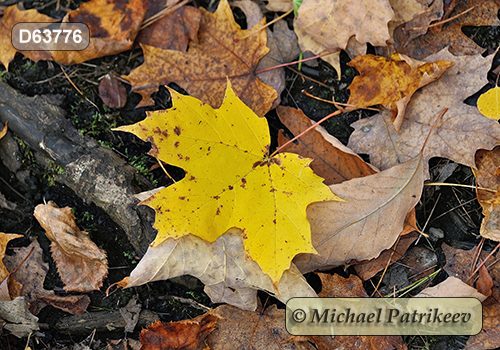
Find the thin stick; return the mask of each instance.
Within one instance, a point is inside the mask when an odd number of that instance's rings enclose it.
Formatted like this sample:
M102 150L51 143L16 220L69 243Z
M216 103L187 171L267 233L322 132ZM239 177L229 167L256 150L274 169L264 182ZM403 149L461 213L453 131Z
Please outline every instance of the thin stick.
M175 183L176 183L175 179L167 172L162 163L159 159L155 157L155 158L157 161L159 165L167 176Z
M477 186L465 185L461 184L445 183L436 183L433 182L429 183L425 183L424 186L444 186L461 187L475 189L477 188L478 189L495 193L498 191L491 189Z
M416 30L426 29L438 26L449 22L471 11L476 7L480 6L484 0L482 0L477 4L466 10L454 16L442 21L434 23L428 26L423 27L409 28L404 28L403 30L407 31Z
M319 121L313 124L305 130L298 135L291 139L281 146L270 155L270 157L272 157L276 154L282 150L291 143L299 138L322 123L323 122L332 117L338 115L342 113L342 112L338 110L328 115Z
M68 75L65 71L62 65L60 65L60 67L65 76L73 87L76 89L79 94L83 97L98 110L100 109L89 99L85 96L84 95L80 90L72 81Z
M239 41L247 38L255 34L275 23L280 20L284 18L293 12L293 8L282 15L269 22L265 25L259 28L259 29L244 36L243 37L234 39L234 42L239 42Z
M500 247L500 243L497 244L497 245L490 253L486 258L474 271L467 279L465 282L468 283L470 280L479 270L486 262Z
M188 3L192 1L193 0L185 0L175 5L167 7L157 13L144 21L141 26L140 29L141 30L149 26L164 17L180 8Z
M331 104L332 104L339 109L342 109L337 106L350 107L359 109L363 109L370 110L380 112L380 109L368 107L362 107L350 104L335 102L337 101L332 101L320 98L311 94L304 90L302 90L301 93L316 100Z
M323 83L308 76L302 73L294 68L290 66L285 67L290 70L299 76L300 76L303 78L311 81L332 91L333 92L334 90L335 89Z
M254 73L257 74L262 73L267 71L280 68L289 66L303 62L304 62L330 55L339 51L340 50L333 50L335 51L330 51L326 53L312 57L296 61L288 63L283 64L276 66L257 71Z
M474 255L473 260L469 274L472 274L474 267L475 265L476 267L477 259L478 261L482 249L485 241L486 240L483 236L480 242L476 248L476 251Z
M385 275L388 268L391 264L391 261L393 256L396 251L396 249L397 248L393 249L381 276L371 296L371 297L375 296L373 295L378 292L378 289ZM397 241L392 245L396 248L399 243L401 236L400 237L399 235Z

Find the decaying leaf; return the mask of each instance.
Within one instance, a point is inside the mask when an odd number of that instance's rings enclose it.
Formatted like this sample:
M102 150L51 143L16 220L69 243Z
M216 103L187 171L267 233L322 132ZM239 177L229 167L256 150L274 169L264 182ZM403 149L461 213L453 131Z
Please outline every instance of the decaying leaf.
M396 27L407 22L411 21L417 17L427 12L428 8L422 2L422 0L389 0L389 1L394 12L394 17L388 24L391 41L393 41L393 34Z
M449 46L449 51L455 55L475 55L480 54L485 51L471 39L466 36L462 31L462 27L467 26L496 26L500 25L500 21L497 16L497 13L500 8L499 4L494 1L470 0L457 2L453 11L449 14L449 18L455 18L444 24L440 30L436 28L430 28L425 35L421 36L409 41L405 35L396 38L395 50L400 53L405 54L416 59L422 59L436 53Z
M368 2L364 1L350 0L304 0L298 11L298 15L294 24L328 50L345 49L351 36L355 36L356 40L361 43L370 43L375 46L386 46L386 42L390 37L387 23L394 18L394 13L388 0L377 0Z
M131 287L158 280L164 280L184 275L191 275L201 280L205 285L205 292L211 299L213 303L227 303L245 310L255 310L257 306L257 289L264 290L271 294L275 293L273 284L269 276L265 275L254 260L246 260L241 230L231 229L212 243L209 243L197 237L189 235L177 240L168 239L154 247L150 247L137 266L132 272L126 286ZM316 294L293 264L291 269L285 271L278 286L279 299L285 303L292 297L315 297Z
M407 161L419 153L426 135L430 132L432 126L444 108L449 108L437 123L424 151L424 173L428 178L428 160L432 157L443 157L475 168L474 156L477 149L492 149L500 138L500 126L497 121L482 116L476 108L465 104L463 100L476 92L487 83L486 74L490 67L493 55L484 58L480 55L455 57L445 49L439 53L427 58L429 62L444 60L455 63L436 82L424 87L414 95L407 107L404 120L398 133L390 121L391 115L382 113L351 124L355 129L349 141L349 147L358 153L370 154L370 163L382 170Z
M497 252L495 262L489 269L489 273L493 281L494 286L492 289L492 295L483 302L483 327L480 333L470 337L464 350L487 349L496 349L500 347L500 302L499 304L500 296L500 263L498 259L498 254Z
M82 231L77 227L73 213L69 207L59 208L54 202L50 201L46 204L40 204L35 208L34 215L46 232L46 236L51 242L51 252L61 278L65 285L64 289L67 291L78 291L83 292L100 289L102 283L107 274L107 264L106 253L91 241L86 232Z
M293 143L289 144L284 150L288 152L296 153L304 157L313 159L310 166L316 174L324 178L324 183L328 185L335 184L355 178L373 174L377 172L372 166L365 162L356 154L331 135L321 126L317 127L299 138L297 144ZM278 106L277 113L281 121L294 135L298 135L314 123L299 109L295 109L290 107ZM278 136L278 145L282 145L288 141L281 130Z
M365 107L379 105L383 106L392 116L391 121L395 124L395 129L399 131L405 113L406 107L414 93L420 88L437 80L453 63L442 60L428 63L411 59L404 55L394 53L389 59L379 56L369 55L357 56L347 64L357 69L361 75L355 77L349 87L351 93L347 103L359 107Z
M476 249L466 250L454 248L450 246L445 243L444 242L441 246L446 258L446 264L443 269L448 273L449 276L455 277L465 282L474 269L472 265L476 251ZM484 258L486 253L483 251L481 257Z
M198 43L191 43L187 53L171 50L164 50L143 45L145 63L134 70L126 77L131 83L134 90L142 95L143 99L138 106L145 106L153 104L150 95L157 90L159 85L175 82L190 94L215 108L219 107L223 100L227 77L231 79L235 91L239 98L258 115L262 116L269 111L277 95L276 91L271 87L259 81L255 74L255 69L259 61L269 50L266 46L267 35L266 31L262 30L255 34L243 39L246 35L254 32L264 25L264 20L250 30L241 30L239 26L235 21L227 0L222 0L216 12L211 13L201 8L201 19L198 37Z
M125 86L113 75L108 74L104 76L99 85L99 95L102 100L104 104L111 108L121 108L125 106L127 95Z
M477 198L482 207L484 217L481 224L480 233L483 237L496 241L500 241L500 194L498 190L500 189L500 146L496 146L493 150L489 151L481 149L476 152L475 158L475 164L477 167L477 171L475 171L477 186L485 189L476 188Z
M293 1L291 0L268 0L268 2L266 6L266 9L271 12L286 12L292 9L293 7Z
M43 261L43 250L35 238L28 247L21 247L15 250L15 254L5 257L4 260L5 265L9 271L13 271L17 269L12 275L15 280L22 284L22 288L19 295L23 296L29 305L30 312L35 315L46 305L38 300L40 296L52 295L55 293L51 290L46 290L43 286L46 275L49 270L49 264Z
M319 255L302 254L295 258L294 262L303 273L320 269L326 269L344 264L352 260L360 261L375 258L384 250L392 246L403 229L406 216L414 207L420 199L423 183L423 158L418 156L409 161L376 174L354 179L330 186L331 190L347 202L335 202L313 203L307 207L307 216L311 225L311 235L313 244Z
M142 330L140 334L141 350L161 350L165 349L174 350L201 350L206 349L205 343L207 337L216 327L219 318L212 311L192 319L184 320L176 322L166 323L158 321Z
M145 45L166 49L186 52L189 41L197 41L197 38L201 17L200 11L196 8L191 6L183 6L177 10L161 18L147 27L141 30L136 38L136 42ZM146 13L146 20L163 9L166 1L150 1L150 5Z
M81 314L85 313L91 301L87 295L76 295L60 296L52 294L48 295L39 295L38 298L45 303L59 309L71 314Z
M461 281L461 280L455 277L450 276L444 281L432 287L428 287L414 297L431 297L454 298L452 297L461 298L466 298L468 297L475 298L483 302L487 297L480 293L474 288Z
M168 238L179 238L192 234L210 242L214 241L230 228L237 227L244 230L245 251L248 257L257 262L264 273L269 275L276 287L283 272L290 267L290 263L294 256L302 252L315 253L310 241L310 230L305 210L312 201L339 200L309 167L310 161L291 153L281 153L273 157L269 156L270 135L266 120L258 117L238 98L229 84L222 107L216 110L192 97L181 95L171 90L173 109L150 113L144 121L116 129L133 133L141 139L152 143L151 155L167 163L183 168L186 172L185 178L175 184L160 191L141 203L152 207L156 212L155 227L159 232L152 246L156 246Z
M38 318L33 315L29 312L27 303L24 297L17 297L13 300L5 301L0 301L0 318L7 322L3 327L5 329L11 332L15 336L19 338L27 337L32 332L39 330L38 322Z
M276 305L272 305L262 313L241 310L232 306L227 305L223 305L216 308L213 313L219 318L217 325L217 329L210 333L207 339L207 344L211 349L224 350L231 350L244 348L274 350L315 350L314 346L310 344L302 342L295 342L290 339L290 335L286 330L284 320L286 311L277 309Z
M15 297L19 296L22 285L10 277L10 273L9 272L3 263L3 259L5 256L5 251L9 242L13 239L19 238L24 236L17 234L8 234L0 232L0 282L2 283L2 287L0 289L0 300L8 301Z
M8 7L0 21L0 61L8 71L9 63L14 60L14 57L18 51L13 47L11 40L11 32L15 24L22 22L57 22L57 20L55 19L40 13L35 9L28 10L24 11L20 10L16 4ZM49 60L51 57L49 53L42 51L24 51L23 54L32 60L36 62L40 60Z
M131 49L145 15L147 9L146 2L141 0L93 0L81 4L79 8L73 11L68 12L62 22L83 23L89 27L90 33L90 40L89 45L86 49L79 51L52 51L51 53L54 60L63 64L78 64L93 59L122 52Z
M316 344L319 349L347 349L384 350L391 350L395 349L402 350L406 350L406 346L403 341L401 336L389 336L381 335L379 336L359 336L337 337L321 336L302 337ZM363 286L363 282L355 275L350 275L349 278L344 278L338 275L333 275L318 273L322 283L322 290L318 296L326 298L367 298L368 296Z

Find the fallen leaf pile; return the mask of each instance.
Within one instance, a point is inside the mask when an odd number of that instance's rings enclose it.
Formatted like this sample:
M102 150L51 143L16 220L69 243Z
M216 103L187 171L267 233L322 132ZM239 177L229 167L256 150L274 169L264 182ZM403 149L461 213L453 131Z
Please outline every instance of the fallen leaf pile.
M500 94L497 86L478 98L476 107L470 98L488 84L488 75L495 58L463 33L464 26L499 25L500 1L386 0L268 0L266 10L296 13L267 27L262 4L246 0L231 2L220 0L213 11L174 1L92 0L65 14L62 22L84 22L92 32L88 49L80 51L28 51L20 53L32 61L52 60L67 66L134 49L143 53L126 76L103 71L98 95L109 108L125 108L128 92L141 95L137 108L155 105L153 98L161 86L174 83L186 92L186 96L167 86L172 104L170 109L148 112L143 121L113 130L131 133L152 146L149 155L164 163L184 169L185 177L169 186L139 194L142 204L154 209L157 236L131 274L116 284L127 288L186 275L199 278L213 303L227 303L195 318L175 323L157 322L141 330L141 349L235 349L247 344L257 349L407 349L401 336L291 337L284 327L284 309L262 307L257 292L262 290L284 303L294 297L369 297L362 284L402 258L416 265L405 253L421 234L417 218L425 180L430 179L429 159L439 157L473 168L477 195L484 217L479 232L483 240L500 241ZM294 61L302 53L311 52L332 65L341 78L340 50L351 56L347 64L359 73L348 87L350 99L339 113L376 107L377 113L351 123L353 130L346 146L299 110L285 105L294 105L289 76L281 65ZM20 338L38 330L36 314L46 304L73 314L85 313L91 298L83 294L62 297L42 287L48 268L37 240L0 261L0 317L9 331ZM480 252L484 243L468 252L442 244L448 277L436 284L410 293L413 297L475 297L483 302L483 332L469 338L466 349L490 349L500 346L500 266L497 253ZM36 206L34 214L51 242L51 254L67 293L100 290L107 275L107 255L76 224L71 208L59 208L52 202ZM0 62L8 69L17 52L10 43L11 28L18 22L61 22L34 9L26 10L14 5L5 8L0 24ZM354 266L357 275L318 274L323 288L317 295L302 274L340 267ZM136 301L129 303L132 322L126 330L133 332L141 307ZM7 243L21 235L1 233L0 256L4 258ZM239 8L246 15L236 21L232 8ZM441 267L431 266L429 271L418 271L415 280ZM277 131L277 152L270 135ZM374 295L387 293L377 286Z

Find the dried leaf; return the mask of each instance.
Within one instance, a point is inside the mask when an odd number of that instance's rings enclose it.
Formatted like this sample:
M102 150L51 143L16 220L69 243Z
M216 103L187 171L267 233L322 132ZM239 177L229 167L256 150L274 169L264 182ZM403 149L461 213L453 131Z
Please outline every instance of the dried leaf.
M479 56L466 56L456 57L450 54L446 49L437 54L429 57L425 61L445 60L456 63L446 71L438 81L422 88L419 93L415 94L407 107L405 117L398 133L390 121L391 115L379 114L352 124L355 129L349 141L349 147L358 153L366 153L370 155L371 164L382 170L407 161L419 153L425 136L430 132L432 126L445 107L449 109L437 123L424 151L424 174L428 177L428 160L432 157L443 157L475 168L474 155L478 148L492 149L500 138L500 126L497 121L482 116L475 107L466 105L463 100L477 91L487 83L486 75L491 63L492 55L486 58Z
M217 325L217 329L210 333L207 339L207 343L210 349L225 350L241 349L242 347L255 349L278 350L314 350L313 345L302 343L288 342L290 335L286 330L284 320L285 314L285 310L278 310L276 305L272 305L262 313L240 310L234 307L227 305L218 306L213 312L219 319Z
M409 41L404 36L396 38L395 50L400 53L405 54L416 59L423 59L448 47L450 52L457 56L462 55L477 55L486 51L463 33L462 27L467 26L496 26L500 25L500 21L496 15L500 7L495 1L468 0L458 2L453 11L449 14L449 18L460 15L451 21L444 24L440 30L432 28L424 35ZM467 12L471 8L473 9Z
M12 278L9 278L9 280L6 280L10 274L8 270L2 262L5 256L5 251L10 240L18 238L23 237L22 235L14 234L8 234L0 232L0 282L5 282L4 286L0 290L0 300L8 301L15 297L19 296L19 293L22 287L21 285Z
M54 60L60 63L68 65L81 63L93 59L122 52L131 49L145 15L147 8L147 2L140 0L93 0L81 4L77 10L68 12L62 22L83 23L88 26L91 34L89 45L86 49L79 51L52 51L51 53Z
M205 344L206 338L216 327L219 318L212 311L192 319L184 320L176 322L164 323L158 321L142 330L140 334L141 350L162 350L166 349L173 350L201 350L206 349Z
M191 233L209 242L214 241L231 227L244 229L246 255L257 262L264 272L270 276L276 286L284 270L288 269L294 256L302 252L314 252L310 239L310 228L305 213L306 208L312 201L339 200L322 181L308 166L310 161L291 153L282 153L272 157L268 155L270 139L267 121L256 116L234 93L229 83L224 102L220 109L216 110L194 98L178 94L170 90L174 108L165 111L149 113L144 121L117 129L133 133L140 138L152 143L151 155L167 163L183 168L187 172L184 179L154 195L141 203L152 207L157 212L154 227L159 231L153 245L157 245L168 238L180 238Z
M5 121L5 124L3 128L0 132L0 139L2 139L6 134L8 130L8 121Z
M412 233L403 235L403 232L402 234L397 242L389 249L385 250L376 258L365 262L361 262L354 265L354 268L361 279L365 281L371 278L391 264L402 258L409 247L418 237L420 235L418 232L414 232L410 225L405 225L405 227L409 227L412 229Z
M482 303L487 297L480 293L474 288L466 284L459 279L451 276L444 281L433 287L429 287L425 289L414 297L434 297L453 298L451 297L462 298L471 297L480 300Z
M291 0L268 0L268 2L266 6L266 9L271 12L287 12L293 8L293 1Z
M360 261L375 258L384 250L392 246L403 229L406 216L414 207L420 199L423 183L423 162L421 157L417 157L405 163L376 174L354 179L330 186L331 190L347 202L335 202L313 203L307 208L307 215L311 225L311 234L313 244L319 255L302 254L295 258L294 262L302 273L319 269L326 269L344 264L352 260Z
M496 349L500 347L500 302L499 304L500 296L500 265L497 254L495 264L489 268L489 273L493 281L494 286L492 289L492 294L488 299L483 302L483 328L479 334L470 337L464 350L487 349Z
M500 188L500 145L490 151L484 150L477 150L475 157L475 163L478 169L474 173L476 177L477 186L484 188L491 189L497 192L493 192L483 189L477 188L477 198L482 207L484 217L481 224L480 233L483 237L496 241L500 241L500 194L498 191Z
M9 63L13 60L17 51L12 45L11 36L12 29L15 24L22 22L57 22L57 20L48 16L44 15L33 9L24 11L20 10L17 5L12 5L6 9L0 23L0 61L5 67L8 70ZM22 53L33 61L43 60L47 60L51 58L49 53L41 51L23 51Z
M74 315L77 314L81 314L85 313L91 301L87 295L76 295L60 296L51 294L49 295L40 295L37 297L45 303L63 311Z
M474 268L472 264L474 260L474 256L476 251L475 249L465 250L454 248L450 246L443 242L441 246L446 258L446 264L443 269L449 274L447 275L458 278L463 281L466 281L470 274L473 272Z
M296 153L303 157L313 159L310 166L316 174L324 178L324 183L328 185L339 183L350 179L373 174L377 172L374 168L365 162L356 154L331 135L321 126L317 126L315 129L308 132L297 140L297 144L291 142L284 151ZM294 135L298 135L314 123L299 109L295 109L290 107L278 106L277 113L281 121ZM278 142L280 146L289 141L280 130L278 137Z
M490 296L492 293L493 281L486 268L483 264L479 269L478 274L478 278L475 284L477 291L486 296Z
M420 88L433 82L439 79L446 69L454 64L443 60L428 63L420 61L414 60L406 56L395 53L389 59L379 56L369 55L359 56L350 61L348 65L354 67L359 71L360 75L355 77L349 87L351 93L347 103L359 107L365 107L378 105L382 105L392 116L391 120L394 124L397 131L399 131L405 113L406 107L414 93Z
M35 208L34 215L41 225L46 231L46 235L51 242L51 252L61 278L65 285L64 289L67 291L78 291L83 292L100 289L102 283L107 274L107 264L106 253L95 245L84 231L80 231L75 222L75 218L70 207L59 208L54 202L50 201L46 204L40 204Z
M147 27L140 31L136 39L136 43L138 43L159 48L186 52L189 41L197 41L197 37L201 18L201 13L197 8L190 6L183 6L177 10L163 17ZM164 2L157 2L153 2L153 6L150 5L146 14L147 19L164 8Z
M43 261L43 251L36 239L28 246L19 248L15 250L15 254L5 257L4 260L5 265L9 271L13 271L18 268L12 276L17 281L23 285L19 295L24 296L29 305L29 308L32 314L36 315L46 305L38 300L39 296L53 295L53 291L44 289L43 285L46 275L49 270L49 264ZM31 251L31 254L27 260L25 259Z
M427 12L428 8L423 3L422 5L422 0L389 0L389 1L394 12L394 19L388 23L389 31L391 38L390 40L393 41L393 34L396 27L407 22L411 21L417 17Z
M135 295L127 304L127 305L119 310L121 315L126 322L125 328L125 332L132 333L134 330L139 320L140 313L142 308L141 304L138 301Z
M223 100L227 76L231 79L235 91L239 98L258 115L262 116L269 111L277 95L276 91L271 87L259 81L255 74L255 69L259 61L269 50L266 46L266 31L261 31L237 42L235 40L254 32L264 25L264 20L250 30L241 30L239 26L235 21L227 0L222 0L215 14L200 8L202 15L197 44L191 43L187 53L176 51L159 49L143 45L145 63L134 70L125 78L129 80L136 91L142 95L143 99L138 107L154 104L150 95L157 90L159 85L175 82L190 94L215 108L219 107Z
M127 95L125 86L113 75L108 74L104 76L99 85L99 95L102 100L104 104L111 108L121 108L125 106Z
M136 268L133 270L126 286L131 287L158 280L164 280L184 275L191 275L201 280L205 285L205 291L214 303L227 303L245 310L255 310L257 306L257 289L264 290L271 294L275 293L273 284L269 276L265 275L255 261L245 259L245 251L243 243L242 232L236 229L231 229L213 243L209 243L197 237L190 235L177 240L169 239L154 247L150 247ZM317 296L292 263L291 269L285 271L281 280L278 285L279 299L285 303L292 297L314 297Z
M478 108L481 113L485 116L496 120L500 119L500 87L494 87L483 94L478 98L477 103Z
M33 332L39 330L38 322L38 318L31 314L28 310L28 306L26 300L22 297L17 297L11 301L0 301L0 318L7 322L3 328L11 332L15 337L22 338L26 337Z
M370 43L375 46L386 46L386 40L390 39L387 23L394 18L394 13L388 0L376 0L371 2L351 0L304 0L298 11L298 15L295 22L296 26L300 27L302 31L309 35L328 50L345 49L351 36L355 36L356 40L361 43Z

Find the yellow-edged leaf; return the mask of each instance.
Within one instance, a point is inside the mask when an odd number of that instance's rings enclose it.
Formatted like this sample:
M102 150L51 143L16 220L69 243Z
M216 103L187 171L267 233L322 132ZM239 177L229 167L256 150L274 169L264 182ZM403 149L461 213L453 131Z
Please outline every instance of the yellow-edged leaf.
M500 118L500 87L496 87L489 90L478 98L477 105L480 112L485 116L489 118L499 120Z
M229 83L224 100L220 108L216 110L193 97L181 95L170 89L174 106L169 110L149 113L144 121L117 129L133 133L142 139L152 142L150 154L167 163L183 168L187 172L184 179L141 202L153 208L156 212L155 228L159 230L153 247L170 237L178 239L191 233L209 242L214 241L233 226L244 230L245 253L260 265L264 273L268 274L276 287L284 270L288 269L294 256L300 253L315 253L311 240L310 226L306 216L306 208L310 202L329 200L340 200L309 167L310 160L291 153L283 153L269 158L270 136L266 120L255 115L235 94Z

